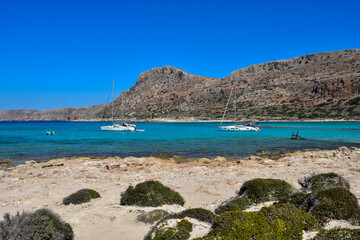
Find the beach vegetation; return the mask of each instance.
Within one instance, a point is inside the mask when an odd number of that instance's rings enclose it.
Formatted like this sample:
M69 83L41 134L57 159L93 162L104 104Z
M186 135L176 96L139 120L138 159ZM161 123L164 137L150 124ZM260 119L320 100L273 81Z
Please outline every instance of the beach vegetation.
M322 189L315 192L306 194L302 193L298 193L290 197L288 201L293 204L300 209L312 214L322 225L332 220L346 220L356 225L360 225L360 207L357 200L356 196L345 188L339 187L338 188Z
M154 238L149 238L149 236L153 236L156 232L164 232L164 229L168 229L167 224L169 220L174 219L182 219L180 222L187 219L184 218L189 218L196 219L199 221L206 222L212 224L216 216L214 213L206 209L200 208L194 208L192 209L187 209L183 211L182 212L169 214L162 218L153 227L149 232L145 238L146 239L152 239ZM159 239L168 239L166 238L156 238ZM173 228L171 231L175 231Z
M152 211L143 213L138 216L137 219L138 221L150 224L152 224L162 218L169 214L168 213L168 212L164 210L160 209L157 209Z
M177 204L183 206L185 202L179 193L176 192L165 186L158 181L152 181L150 180L136 185L135 188L133 186L129 186L125 192L121 194L121 198L120 205L126 205L147 206L156 207L168 204L170 205Z
M167 215L164 219L182 219L186 217L193 218L203 222L211 223L213 222L215 218L215 214L209 210L202 208L194 208L190 209L187 209L179 213L175 213Z
M248 208L252 205L257 204L264 202L271 201L275 201L279 200L283 198L288 198L297 191L291 185L283 180L277 179L254 179L244 183L240 189L239 193L237 198L231 200L226 202L218 207L214 212L218 214L229 211L237 211L244 210Z
M356 97L356 98L349 100L344 104L348 105L356 105L356 106L360 105L360 97Z
M144 240L166 240L170 239L175 240L186 240L190 238L190 234L193 228L193 224L187 220L183 219L181 221L177 222L175 227L171 227L166 223L164 223L160 225L156 228L154 228L145 236Z
M324 173L310 176L303 179L299 180L299 183L302 187L303 192L316 191L323 189L335 188L340 187L346 188L348 191L350 188L350 186L348 182L342 177L335 173L331 172L332 173Z
M11 217L9 213L4 214L4 220L0 222L0 239L24 239L59 240L71 240L75 237L71 226L67 223L63 222L59 216L51 211L47 209L40 209L32 213L28 212L23 212L21 215L19 212L15 215Z
M99 193L97 191L90 189L82 189L68 196L63 199L63 203L64 205L75 204L80 204L91 201L91 199L99 198L101 197Z
M297 208L291 204L279 204L263 208L258 212L252 212L234 211L226 212L216 216L211 230L208 235L202 238L198 238L198 240L203 239L277 239L302 239L303 231L316 230L320 227L315 218L309 214Z
M336 228L334 229L326 230L322 230L311 240L330 240L328 239L335 240L349 240L360 239L360 229L352 229L340 228Z
M314 194L310 195L310 199L307 199L310 207L309 212L318 219L321 223L325 223L331 220L346 220L351 222L357 225L360 223L360 207L357 200L356 196L346 189L344 188L333 188L331 189L320 190Z

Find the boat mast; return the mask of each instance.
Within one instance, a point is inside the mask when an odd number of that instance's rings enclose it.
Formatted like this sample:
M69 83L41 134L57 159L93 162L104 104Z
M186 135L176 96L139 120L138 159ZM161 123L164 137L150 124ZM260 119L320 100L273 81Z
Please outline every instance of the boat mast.
M234 123L236 126L236 84L237 80L235 75L234 78L235 76L235 80L234 95Z
M113 78L112 91L112 125L114 125L114 80Z
M122 98L122 122L124 122L124 115L123 108L124 110L123 99L123 94L121 94Z

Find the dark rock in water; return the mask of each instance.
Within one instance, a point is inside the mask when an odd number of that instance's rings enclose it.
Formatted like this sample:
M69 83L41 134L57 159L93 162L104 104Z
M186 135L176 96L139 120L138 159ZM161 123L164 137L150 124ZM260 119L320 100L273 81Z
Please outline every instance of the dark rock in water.
M72 240L74 237L73 231L71 227L68 223L63 222L59 216L51 211L47 209L40 209L32 213L24 212L21 214L18 212L15 216L11 216L8 213L4 215L4 220L0 222L0 239L28 239L57 240Z
M41 163L48 162L50 160L41 159L37 161L37 163Z
M12 161L9 159L0 159L0 170L6 170L9 166L9 165Z
M226 212L216 216L211 230L208 235L200 239L206 240L215 239L277 239L281 240L296 239L302 240L303 231L315 230L319 229L319 225L314 217L290 204L280 204L269 207L263 208L258 212L250 212L236 211Z
M226 202L217 208L215 211L218 214L229 211L235 211L244 210L254 204L270 201L274 201L279 200L283 198L289 198L296 191L290 184L283 180L275 179L254 179L244 183L238 193L239 197Z
M160 182L156 181L145 181L147 182L140 183L135 186L135 188L131 186L123 193L121 195L121 200L120 204L123 205L149 206L155 207L164 205L169 204L169 205L176 204L183 206L185 202L183 198L182 198L180 194L161 184Z
M158 158L165 159L173 158L174 156L174 154L168 153L161 153L157 155L152 155L152 157L154 157Z
M9 159L0 159L0 165L9 165L12 161Z
M348 191L350 188L350 186L348 182L342 177L335 173L324 173L322 174L318 174L313 176L307 177L302 178L304 179L299 180L299 183L302 187L302 191L307 192L313 191L317 191L323 189L335 188L340 187L346 188Z

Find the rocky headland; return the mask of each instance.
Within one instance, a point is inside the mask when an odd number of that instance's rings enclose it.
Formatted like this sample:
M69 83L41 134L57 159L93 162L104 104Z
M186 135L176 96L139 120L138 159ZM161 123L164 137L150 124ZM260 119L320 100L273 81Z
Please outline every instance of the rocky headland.
M138 120L220 120L235 79L238 81L238 112L240 117L244 119L271 120L292 120L315 119L349 120L360 119L360 50L356 49L340 51L319 53L283 60L254 65L234 71L227 77L221 79L190 74L184 70L169 66L155 68L140 74L134 86L125 91L114 101L116 117L121 115L121 95L124 97L125 115L129 119ZM98 105L87 108L71 108L39 111L33 110L0 110L0 121L23 121L42 120L46 121L59 120L63 121L86 120L100 120L104 112L104 105ZM233 107L230 103L228 118L232 118ZM108 109L104 115L108 118L111 114Z
M139 215L161 209L169 213L178 213L187 209L202 208L213 212L225 201L234 197L244 183L255 178L284 180L294 189L300 190L305 186L304 181L301 186L297 180L316 174L333 172L345 179L349 184L344 184L355 196L357 202L360 197L360 150L356 148L349 148L343 147L335 150L319 151L301 151L280 155L271 155L255 156L229 160L223 157L194 159L188 159L167 154L143 158L125 157L127 158L109 157L105 158L83 157L56 159L39 163L30 161L23 165L19 165L9 170L0 170L0 216L7 212L14 214L18 211L34 211L41 208L47 208L58 214L61 218L72 226L76 239L143 239L154 224L139 221ZM139 183L150 180L158 181L181 195L186 203L182 205L165 205L157 207L145 207L120 205L121 193L128 191L130 185L134 186ZM81 189L95 189L101 196L79 205L63 205L63 199L69 195ZM209 232L211 224L206 224L206 218L205 223L193 221L192 237L201 237ZM331 220L324 225L325 230L337 227L360 228L345 220ZM258 211L264 206L272 205L274 201L254 206L245 211ZM316 231L304 232L303 239L310 239L316 235Z

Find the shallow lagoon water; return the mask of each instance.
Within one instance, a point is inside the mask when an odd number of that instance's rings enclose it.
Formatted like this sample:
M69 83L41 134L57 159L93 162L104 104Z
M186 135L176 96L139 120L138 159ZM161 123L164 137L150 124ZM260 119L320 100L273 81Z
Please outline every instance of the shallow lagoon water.
M257 132L228 132L220 131L218 127L219 123L137 123L138 129L145 129L145 132L131 132L127 133L115 132L106 132L100 131L101 122L0 122L0 159L9 158L20 161L32 159L42 159L65 156L79 156L83 155L90 156L147 156L164 152L168 152L178 155L194 157L233 156L245 156L254 154L261 149L271 152L301 149L331 149L343 146L360 146L360 122L272 122L260 123L261 131ZM299 131L299 135L308 139L304 141L289 140L293 131ZM53 130L57 133L53 137L45 134L47 129Z

